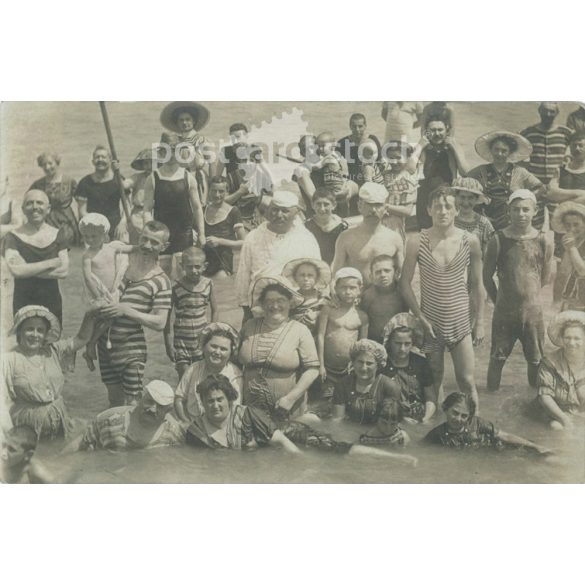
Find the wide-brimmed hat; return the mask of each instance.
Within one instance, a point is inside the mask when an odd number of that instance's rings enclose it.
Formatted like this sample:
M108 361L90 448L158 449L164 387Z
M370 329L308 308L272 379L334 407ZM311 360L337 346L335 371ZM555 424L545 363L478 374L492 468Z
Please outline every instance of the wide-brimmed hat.
M386 347L392 333L396 329L400 327L407 327L413 331L413 345L418 348L421 348L424 340L424 329L420 320L410 313L404 312L394 315L385 326L383 332L383 345Z
M551 220L551 226L554 231L559 234L566 233L567 231L563 224L563 220L566 214L577 214L583 217L584 222L585 220L585 205L580 204L572 201L565 201L558 206L555 210Z
M294 276L295 271L301 264L311 264L317 269L318 277L315 286L318 289L324 289L330 284L332 277L331 270L328 264L322 260L313 258L301 258L290 261L286 264L281 274L292 283L295 283Z
M468 177L457 177L453 182L451 188L453 192L461 191L471 193L477 196L477 205L489 204L490 200L483 192L483 186L478 180Z
M238 343L238 332L229 324L222 322L212 322L205 326L202 330L200 334L201 348L215 335L220 334L227 336L232 343L233 348L237 347Z
M177 118L178 114L184 111L192 115L194 125L194 129L198 131L205 127L209 120L210 116L209 110L200 103L192 101L177 101L169 104L163 109L160 118L161 124L166 128L175 132L180 132L177 122Z
M562 347L561 336L564 329L567 324L572 322L577 323L585 329L585 312L576 310L566 310L554 316L549 324L547 332L550 339L553 344L558 347Z
M277 284L289 291L292 296L291 303L291 308L294 308L300 305L303 301L302 297L292 286L288 279L282 276L272 276L270 277L260 277L254 285L252 293L252 306L256 308L260 304L259 300L262 293L266 287L273 284Z
M152 164L153 160L153 148L147 148L140 151L130 165L133 170L139 171L150 170L150 168L147 168L146 165L148 163ZM156 150L155 155L156 157Z
M150 395L156 403L162 406L170 406L174 401L175 395L173 389L167 382L160 380L152 380L144 388Z
M493 162L493 158L490 147L497 138L503 137L509 140L513 140L517 147L508 157L508 161L512 163L522 161L528 159L532 153L533 148L530 142L520 134L515 133L503 130L498 130L490 132L479 137L475 143L475 149L479 156L489 162Z
M44 306L38 305L27 305L18 310L14 317L14 322L9 334L14 336L24 321L30 318L35 317L44 318L49 324L49 328L46 339L47 344L57 341L60 337L61 333L61 326L56 316Z

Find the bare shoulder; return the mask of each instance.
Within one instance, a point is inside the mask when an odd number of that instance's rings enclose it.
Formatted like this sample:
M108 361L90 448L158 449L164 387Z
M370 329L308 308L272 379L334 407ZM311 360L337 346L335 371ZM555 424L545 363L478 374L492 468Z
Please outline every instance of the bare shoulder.
M362 324L368 323L369 319L367 313L360 309L356 307L356 311L359 319Z

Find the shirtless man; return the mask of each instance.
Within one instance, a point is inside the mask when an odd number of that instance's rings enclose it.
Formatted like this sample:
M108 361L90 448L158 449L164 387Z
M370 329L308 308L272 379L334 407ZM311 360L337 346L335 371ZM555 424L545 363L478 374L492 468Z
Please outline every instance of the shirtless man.
M455 197L449 187L441 187L430 193L428 210L433 223L431 228L413 236L407 243L405 260L400 281L400 289L403 297L416 317L420 319L425 329L425 339L422 350L426 353L433 371L435 390L438 400L442 402L442 384L444 372L444 352L446 347L451 353L457 382L461 391L467 392L477 405L478 399L474 376L474 356L473 345L479 345L484 338L483 320L484 292L482 278L482 253L480 243L476 236L455 227L454 223L457 212ZM420 270L421 304L417 301L411 285L417 262ZM470 303L467 280L469 267L470 282L473 322L470 313Z
M341 233L337 240L332 268L333 275L343 267L349 266L359 270L369 284L371 262L376 256L384 254L396 258L395 269L400 270L403 263L403 244L402 239L398 233L384 226L381 222L385 212L385 205L388 194L384 186L376 183L367 182L360 188L358 207L359 211L363 217L363 222L357 226Z

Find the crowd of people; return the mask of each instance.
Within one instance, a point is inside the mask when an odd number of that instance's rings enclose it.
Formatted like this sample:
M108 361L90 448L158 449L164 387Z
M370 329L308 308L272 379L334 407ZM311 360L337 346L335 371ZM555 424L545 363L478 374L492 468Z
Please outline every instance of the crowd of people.
M554 430L568 429L585 411L585 105L569 115L566 126L557 124L558 104L545 101L538 106L539 122L520 132L496 129L477 138L474 149L486 163L472 169L455 137L456 107L445 103L384 102L381 112L387 126L383 142L368 132L365 115L353 112L348 122L352 133L338 140L328 131L299 137L299 155L289 188L274 185L262 145L249 143L247 126L239 121L229 128L231 143L212 157L213 146L201 133L212 114L197 102L172 102L160 114L164 130L156 148L141 150L131 165L137 174L123 178L107 147L97 145L92 156L94 172L78 182L61 174L59 154L42 152L37 160L44 173L23 196L21 224L8 209L2 216L2 252L14 282L12 331L16 346L2 355L2 428L4 481L41 481L48 476L33 456L37 441L66 437L66 450L122 449L187 445L199 448L245 449L268 445L296 454L306 448L417 464L408 451L410 425L428 425L424 442L447 447L519 448L547 455L551 450L498 428L478 415L481 405L475 369L475 354L484 350L486 302L494 302L486 391L498 391L505 365L517 341L521 343L538 416ZM75 429L62 396L66 372L75 367L79 351L92 372L97 361L110 406L82 429ZM81 272L86 313L76 336L62 340L63 304L58 283L73 271ZM167 357L174 364L179 380L144 380L148 353L144 328L162 333ZM240 331L218 319L217 289L233 286L243 316ZM323 420L364 424L364 432L348 443L320 429ZM458 389L449 393L443 389L445 349L451 354ZM547 324L543 310L542 288L552 282L556 312ZM81 266L70 266L68 249L82 245ZM545 356L545 333L557 349Z

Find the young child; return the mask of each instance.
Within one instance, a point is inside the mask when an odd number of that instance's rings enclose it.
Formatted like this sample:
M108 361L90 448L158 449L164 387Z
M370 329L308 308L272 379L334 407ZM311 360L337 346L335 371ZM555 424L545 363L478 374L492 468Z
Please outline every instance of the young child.
M91 307L98 308L108 303L118 302L119 297L119 287L128 265L128 255L134 250L134 246L117 241L108 242L108 235L110 228L110 223L106 217L97 213L88 213L80 220L79 229L86 246L82 256L82 268L84 291L84 303ZM92 338L86 347L86 351L83 355L91 372L95 370L94 360L97 359L96 344L103 333L109 329L110 320L97 321Z
M481 251L479 242L474 235L455 227L454 222L457 212L455 197L449 187L443 186L431 192L427 209L433 226L409 238L406 248L406 256L400 280L400 290L414 315L420 320L425 330L423 350L429 360L432 369L436 396L442 399L445 349L450 351L455 371L456 380L461 390L471 395L475 405L478 401L474 372L475 362L473 345L481 344L484 336L483 321L484 299L481 270ZM420 271L420 305L414 293L412 283L417 263ZM470 296L473 309L470 313Z
M494 305L492 324L492 343L487 378L487 389L493 391L499 390L503 367L517 340L521 341L525 358L528 364L528 380L531 387L536 388L538 367L542 357L544 342L544 328L541 289L548 281L552 268L554 243L545 234L532 226L532 220L537 210L537 198L530 190L520 189L510 195L508 202L509 225L495 234L488 244L483 270L483 277L486 290ZM497 288L493 278L496 271L498 278Z
M357 307L363 284L362 274L354 268L341 268L335 275L332 284L333 299L331 303L323 307L319 316L317 346L320 362L320 375L322 381L328 381L330 388L322 392L324 397L331 393L333 384L346 374L350 358L350 349L353 343L359 339L367 337L368 331L368 316Z
M5 435L2 446L2 454L0 472L0 483L26 483L26 479L30 483L53 483L53 479L49 473L44 467L34 456L38 440L37 434L30 426L14 426Z
M474 211L475 206L487 204L489 201L483 193L483 187L480 182L472 178L456 178L452 184L452 191L454 192L458 209L458 214L455 220L455 226L474 234L479 240L483 258L489 241L495 232L494 228L488 218Z
M306 221L305 226L315 237L318 243L322 258L327 264L331 265L335 254L335 246L338 236L349 227L347 222L334 213L337 203L335 195L329 188L321 187L314 192L312 199L312 206L315 215Z
M167 355L174 364L180 379L189 365L202 359L202 349L200 345L200 333L207 324L216 320L216 304L212 280L202 275L207 267L206 254L201 248L191 247L183 251L181 261L184 276L174 284L172 291L172 306L164 332L164 338ZM209 321L207 316L208 308L211 312ZM171 327L173 312L175 318Z
M205 248L208 261L207 268L205 272L206 276L224 278L233 273L233 251L241 249L246 233L239 209L228 204L224 201L228 193L227 178L219 176L211 178L209 187L208 204L204 211L205 231L207 238L207 243Z
M585 205L569 201L560 204L555 211L551 224L554 231L559 234L564 234L562 240L564 252L555 280L554 289L554 295L555 301L561 300L561 311L570 310L578 310L585 311Z
M416 203L418 183L414 176L406 168L406 161L413 151L412 147L401 142L393 141L386 144L383 149L383 157L385 161L382 174L383 182L388 194L384 217L382 221L383 225L398 232L402 238L403 242L406 242L406 218L411 216Z
M320 157L319 161L311 165L311 178L316 188L322 186L331 190L335 195L339 212L342 217L347 217L349 213L349 202L351 198L356 196L359 189L357 185L354 181L349 180L349 174L347 162L336 149L337 144L333 135L331 132L323 132L317 136L316 140L317 148L317 152Z
M307 326L313 335L317 337L317 323L320 312L326 301L324 291L329 285L331 281L331 272L329 266L324 261L310 258L294 260L286 264L283 270L282 275L296 285L297 290L303 296L303 303L291 310L291 317Z
M362 295L360 307L367 315L369 324L368 333L368 338L379 343L383 343L384 328L390 319L396 314L408 311L408 308L398 288L399 270L396 265L396 256L393 257L383 254L375 257L372 261L370 266L371 280L372 284L365 289Z

